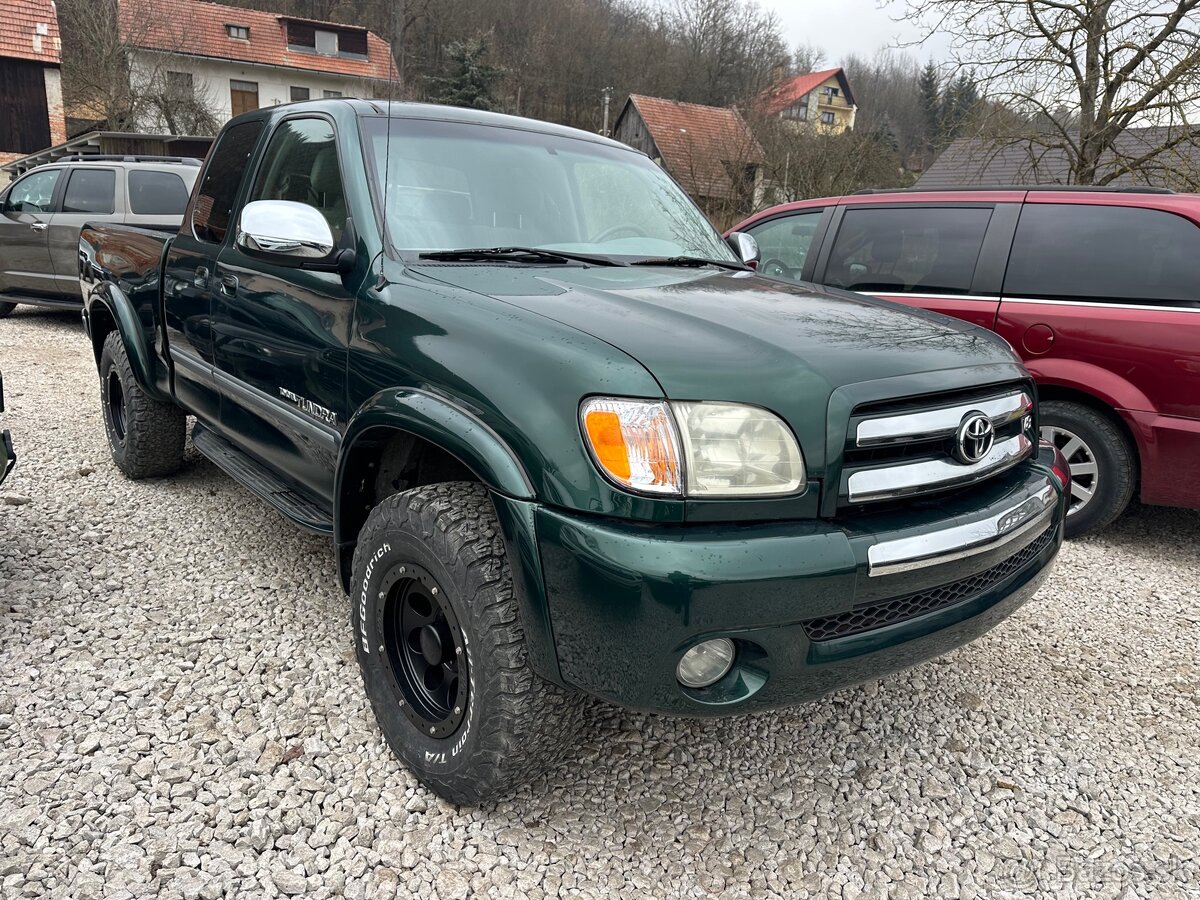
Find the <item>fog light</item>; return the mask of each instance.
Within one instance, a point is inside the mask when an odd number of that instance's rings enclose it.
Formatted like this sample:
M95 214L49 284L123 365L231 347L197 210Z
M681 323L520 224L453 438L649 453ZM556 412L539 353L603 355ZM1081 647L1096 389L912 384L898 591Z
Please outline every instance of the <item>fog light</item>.
M700 643L687 651L680 660L677 669L677 677L680 683L689 688L702 688L710 686L726 675L732 667L736 651L732 641L725 638L719 638Z

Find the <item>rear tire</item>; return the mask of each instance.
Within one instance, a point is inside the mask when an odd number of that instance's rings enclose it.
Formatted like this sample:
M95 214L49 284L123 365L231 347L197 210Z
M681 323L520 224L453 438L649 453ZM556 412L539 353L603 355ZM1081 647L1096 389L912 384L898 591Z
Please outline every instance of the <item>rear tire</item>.
M495 799L548 767L573 735L583 705L582 698L541 679L530 666L510 569L491 500L483 485L465 482L448 482L416 488L387 498L370 513L359 537L353 564L352 624L359 663L377 721L391 749L424 785L452 803L475 804Z
M133 372L120 334L114 330L105 338L99 367L103 416L114 462L128 478L136 480L167 475L177 471L182 464L186 434L186 416L177 406L154 399L143 391Z
M11 314L15 309L17 305L15 302L5 301L0 301L0 318L5 318L11 315Z
M1128 439L1122 430L1111 418L1088 406L1066 401L1047 401L1040 405L1041 436L1054 442L1063 452L1072 471L1072 493L1065 526L1065 537L1073 538L1094 532L1108 525L1124 511L1133 496L1136 480L1136 456Z

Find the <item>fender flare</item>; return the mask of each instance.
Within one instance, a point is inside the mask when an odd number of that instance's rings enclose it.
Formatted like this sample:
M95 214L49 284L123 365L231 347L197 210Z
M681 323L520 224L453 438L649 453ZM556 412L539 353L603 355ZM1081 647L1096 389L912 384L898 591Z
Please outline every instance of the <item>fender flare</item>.
M378 431L405 432L436 445L457 459L472 472L491 490L514 499L531 500L535 498L535 491L523 467L510 447L480 418L453 400L426 390L411 388L390 388L377 393L362 405L349 422L341 443L334 486L334 538L340 547L356 541L357 533L346 534L346 520L341 499L347 494L348 482L356 473L350 471L355 448Z
M172 400L160 390L155 373L155 362L141 323L130 301L116 284L103 282L92 287L85 302L84 313L85 326L93 347L94 355L98 366L103 347L103 335L114 328L120 335L132 368L142 390L156 399L166 401ZM112 323L112 329L102 327L106 319Z

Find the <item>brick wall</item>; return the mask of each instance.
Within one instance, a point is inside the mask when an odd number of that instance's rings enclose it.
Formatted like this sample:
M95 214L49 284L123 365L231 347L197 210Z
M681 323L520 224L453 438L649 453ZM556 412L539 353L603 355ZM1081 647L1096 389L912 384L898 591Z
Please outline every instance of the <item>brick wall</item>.
M67 134L65 114L61 86L61 70L56 67L46 67L44 72L49 124L50 128L50 146L55 146L67 142Z

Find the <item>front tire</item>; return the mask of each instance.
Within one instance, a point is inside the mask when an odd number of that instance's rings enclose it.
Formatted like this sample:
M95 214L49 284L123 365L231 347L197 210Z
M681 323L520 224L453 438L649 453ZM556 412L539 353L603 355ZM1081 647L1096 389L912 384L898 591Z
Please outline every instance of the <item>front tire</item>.
M1048 401L1041 404L1040 413L1041 438L1052 441L1063 453L1071 469L1072 489L1064 531L1066 538L1074 538L1094 532L1108 525L1124 511L1133 496L1136 479L1136 457L1128 439L1119 426L1109 417L1090 407L1068 401Z
M114 330L106 336L99 365L102 407L106 430L114 462L128 478L136 480L167 475L177 471L182 464L186 434L186 415L173 404L156 400L144 392L135 377L120 334Z
M0 319L8 317L15 309L17 305L15 302L5 301L0 301Z
M495 799L549 766L570 738L578 721L583 700L540 678L530 666L510 569L491 498L481 484L449 482L417 488L387 498L370 513L359 537L353 564L352 622L359 663L377 721L391 749L426 786L452 803L473 804Z

